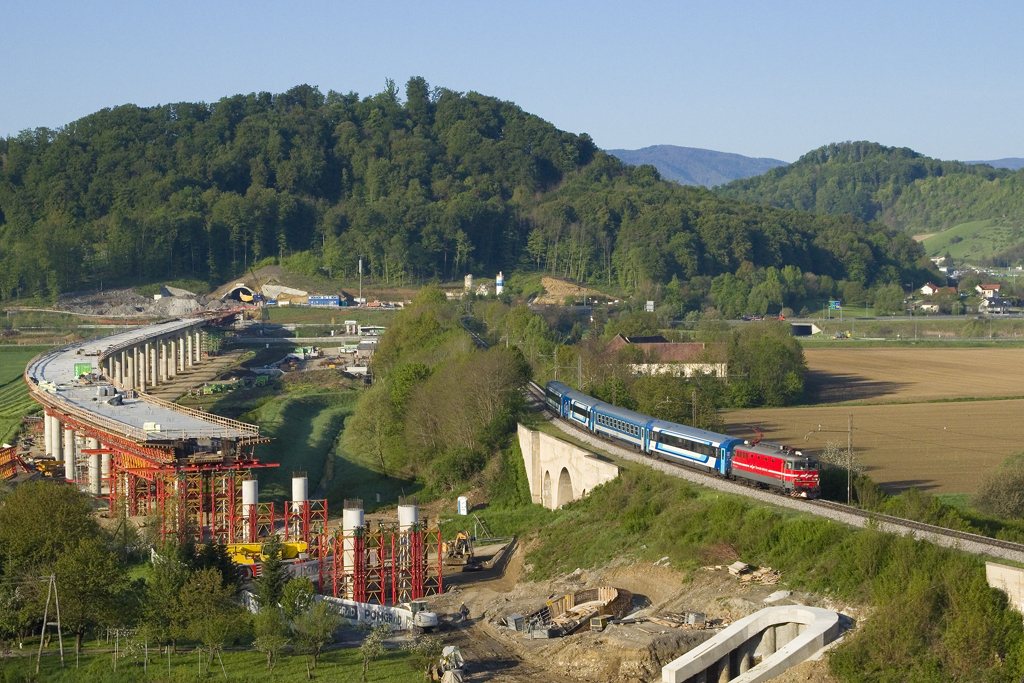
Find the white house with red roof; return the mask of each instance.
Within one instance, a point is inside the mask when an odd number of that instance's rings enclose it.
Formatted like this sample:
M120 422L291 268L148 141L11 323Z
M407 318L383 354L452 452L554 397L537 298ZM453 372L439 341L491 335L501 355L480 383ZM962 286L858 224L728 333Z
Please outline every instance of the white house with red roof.
M976 286L976 290L982 297L987 299L998 298L1001 285L997 283L995 284L980 284Z

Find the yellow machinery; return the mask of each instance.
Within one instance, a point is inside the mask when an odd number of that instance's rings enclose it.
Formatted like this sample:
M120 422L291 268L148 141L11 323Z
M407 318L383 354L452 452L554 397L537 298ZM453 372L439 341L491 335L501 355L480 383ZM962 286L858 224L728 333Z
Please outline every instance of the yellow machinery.
M473 538L465 531L459 531L454 540L444 542L442 549L444 556L444 564L452 566L462 565L463 566L474 564L474 559Z
M264 543L228 543L226 547L227 553L236 564L243 565L251 565L264 562L268 557L263 552ZM296 542L281 542L283 560L297 559L301 553L307 552L307 543L303 541Z

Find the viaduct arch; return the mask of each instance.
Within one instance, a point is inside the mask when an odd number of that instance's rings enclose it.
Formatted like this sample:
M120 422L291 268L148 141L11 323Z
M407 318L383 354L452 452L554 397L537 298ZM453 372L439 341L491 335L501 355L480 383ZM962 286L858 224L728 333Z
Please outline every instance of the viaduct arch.
M619 473L618 467L599 458L595 455L554 437L528 428L520 424L518 428L518 435L530 488L532 501L553 510L581 497L596 486L618 477Z

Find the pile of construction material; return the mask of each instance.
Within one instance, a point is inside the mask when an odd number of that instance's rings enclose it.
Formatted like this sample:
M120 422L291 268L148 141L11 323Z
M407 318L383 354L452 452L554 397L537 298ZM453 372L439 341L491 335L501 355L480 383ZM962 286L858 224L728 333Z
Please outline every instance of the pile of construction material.
M737 561L727 567L730 574L737 577L742 582L768 586L777 584L781 579L781 573L769 567L754 567L740 561Z

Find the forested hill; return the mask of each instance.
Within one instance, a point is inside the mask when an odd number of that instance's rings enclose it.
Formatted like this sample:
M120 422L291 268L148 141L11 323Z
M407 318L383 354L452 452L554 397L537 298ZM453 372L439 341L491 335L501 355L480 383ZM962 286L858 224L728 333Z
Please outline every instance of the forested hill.
M773 169L761 176L734 181L717 189L721 196L773 206L837 215L851 214L864 221L882 220L893 228L938 230L966 221L994 217L1011 210L1024 218L1018 207L1021 181L1011 170L954 161L943 161L927 157L907 148L892 148L869 142L847 142L827 145L806 154L792 165Z
M786 164L786 162L768 158L754 158L732 153L671 145L655 145L636 150L614 149L605 151L628 164L636 165L649 164L655 166L663 177L687 185L716 186L733 180L762 174L772 168Z
M764 280L764 269L792 265L806 272L863 283L907 281L923 251L900 234L853 220L745 205L696 188L682 188L662 181L653 166L629 167L598 150L588 136L567 133L509 103L488 96L429 87L423 78L411 78L403 100L392 82L384 92L365 98L301 85L279 95L264 93L226 97L214 104L184 103L145 108L129 105L103 110L57 130L37 129L0 142L0 298L183 278L220 282L245 272L256 261L279 257L287 266L328 277L351 276L362 253L374 278L391 283L533 267L583 280L607 281L631 290L642 283L717 276L744 268L750 282Z

